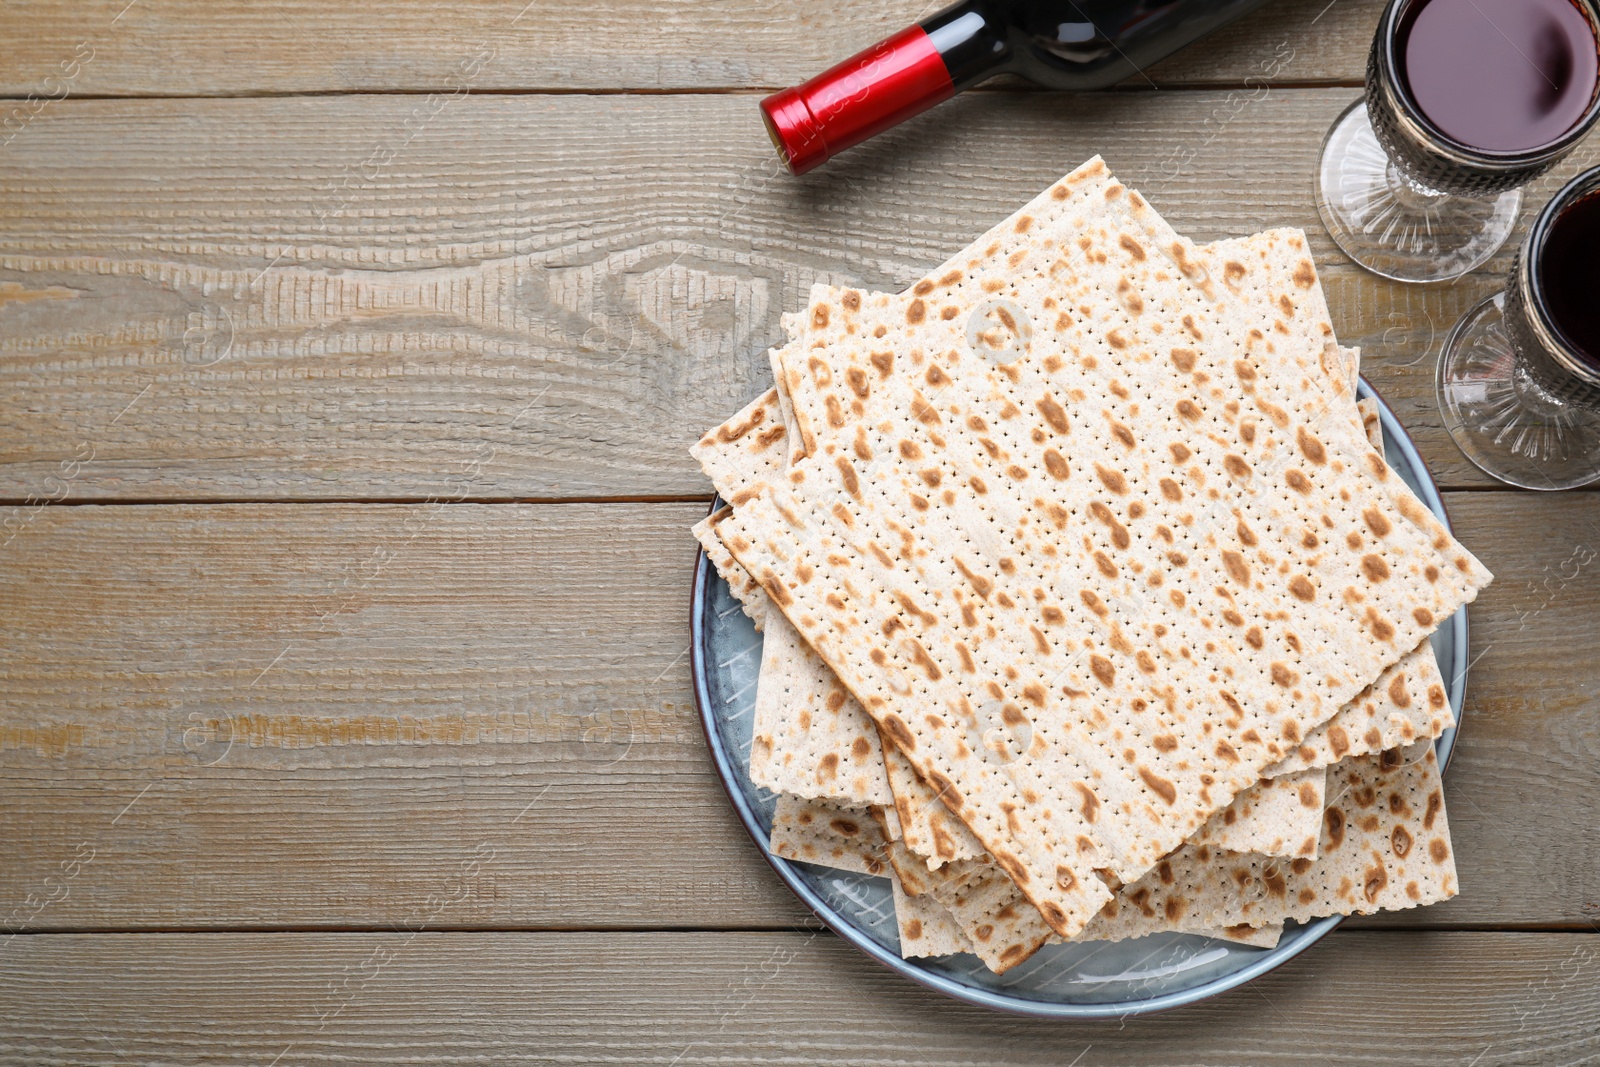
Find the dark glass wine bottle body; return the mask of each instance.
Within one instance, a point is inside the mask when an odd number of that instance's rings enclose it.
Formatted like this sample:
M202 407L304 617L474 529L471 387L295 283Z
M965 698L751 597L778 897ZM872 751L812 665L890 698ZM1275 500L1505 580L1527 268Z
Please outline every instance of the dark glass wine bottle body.
M948 68L956 93L1000 73L1013 73L1050 88L1080 90L1104 88L1129 78L1187 44L1263 4L1264 0L997 0L965 0L920 22Z

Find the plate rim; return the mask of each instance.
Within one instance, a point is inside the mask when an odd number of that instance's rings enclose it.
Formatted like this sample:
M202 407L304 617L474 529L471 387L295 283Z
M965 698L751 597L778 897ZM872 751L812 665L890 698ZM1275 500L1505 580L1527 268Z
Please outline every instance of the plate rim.
M1033 999L965 985L925 969L914 959L904 959L878 943L830 905L800 877L793 862L772 854L762 824L735 781L732 760L713 716L704 654L706 593L712 570L703 549L697 549L690 606L691 670L696 709L719 782L757 850L785 884L830 931L868 957L921 986L962 1002L1017 1016L1058 1020L1108 1020L1155 1014L1199 1003L1242 986L1296 958L1341 924L1346 916L1327 916L1305 925L1293 944L1271 948L1245 966L1192 987L1143 999L1098 1003L1068 1003ZM1388 404L1364 376L1358 376L1357 399L1376 399L1383 431L1405 456L1409 467L1415 473L1422 500L1449 531L1454 531L1444 500L1422 453ZM1457 722L1434 742L1441 775L1447 772L1464 717L1467 670L1461 668L1446 680L1447 697ZM1463 605L1450 619L1455 661L1469 653L1468 605ZM710 508L714 512L723 502L716 496Z

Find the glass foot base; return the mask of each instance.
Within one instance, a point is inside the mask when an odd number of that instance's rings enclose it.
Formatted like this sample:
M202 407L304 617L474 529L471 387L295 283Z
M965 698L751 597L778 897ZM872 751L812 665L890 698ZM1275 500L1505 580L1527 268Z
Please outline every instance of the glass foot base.
M1436 383L1438 400L1444 424L1465 456L1492 477L1512 485L1535 490L1562 490L1600 481L1600 413L1569 405L1545 391L1522 369L1503 326L1503 293L1478 305L1455 327L1439 360Z
M1514 228L1523 197L1520 189L1487 200L1443 194L1410 181L1392 165L1373 132L1364 101L1355 103L1335 122L1325 141L1317 175L1316 200L1326 228L1340 248L1358 264L1381 276L1405 282L1440 282L1460 277L1486 262L1504 244Z

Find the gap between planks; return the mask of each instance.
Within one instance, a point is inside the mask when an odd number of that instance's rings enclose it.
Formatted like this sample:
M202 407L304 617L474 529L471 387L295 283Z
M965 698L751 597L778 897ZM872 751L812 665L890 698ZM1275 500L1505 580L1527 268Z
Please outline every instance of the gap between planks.
M273 496L228 498L196 497L145 498L141 497L111 497L53 501L43 505L52 508L67 508L105 506L134 507L256 505L441 505L537 505L626 504L657 505L700 504L709 508L716 498L709 492L682 494L539 496L491 496L454 498L447 500L419 495L328 497ZM1435 484L1440 493L1504 494L1508 496L1527 497L1537 491L1496 484L1464 485ZM33 498L0 496L0 508L30 507L38 502ZM1588 494L1600 492L1600 482L1592 485L1577 487L1569 492Z
M670 934L711 932L728 933L801 933L834 932L819 919L804 925L784 924L723 925L713 924L431 924L412 926L379 923L363 924L232 924L212 926L189 924L151 926L85 925L40 926L16 931L0 927L0 938L87 935L147 935L312 934L389 935L397 933L460 934L511 933L576 934ZM1352 916L1331 932L1334 936L1350 933L1405 934L1409 933L1448 934L1501 933L1600 935L1600 924L1593 922L1517 922L1495 923L1474 922L1440 925L1405 923L1373 924Z
M1151 94L1170 91L1193 92L1259 91L1264 84L1275 90L1363 89L1364 80L1340 79L1285 79L1253 84L1246 80L1170 82L1154 87L1139 83L1137 74L1127 82L1099 90L1086 91L1058 90L1020 80L974 86L965 93L1031 93L1069 95L1096 95L1104 93ZM303 99L369 96L378 97L430 96L442 92L442 86L412 88L293 90L253 90L186 93L146 92L71 93L69 99L84 101L129 101L247 99ZM572 88L553 86L471 88L467 94L483 97L558 96L586 97L623 96L699 96L769 94L790 87L785 85L741 84L735 85L691 87L594 87ZM0 101L21 101L29 99L33 94L0 92Z
M193 497L150 498L146 497L74 499L46 502L45 507L75 507L98 506L141 507L147 506L294 505L485 505L654 504L701 504L709 508L714 498L712 492L682 494L605 495L553 497L515 496L452 497L448 499L417 495L328 498L316 497L276 496L227 498ZM0 496L0 507L32 507L38 499Z

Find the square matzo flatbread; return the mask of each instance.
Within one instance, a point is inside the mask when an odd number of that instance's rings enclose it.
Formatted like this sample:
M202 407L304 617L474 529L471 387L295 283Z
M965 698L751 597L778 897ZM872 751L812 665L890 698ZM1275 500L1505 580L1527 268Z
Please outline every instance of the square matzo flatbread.
M913 300L859 299L812 311L854 318L858 344L833 346L821 357L839 419L857 438L793 465L789 484L758 495L718 527L725 542L887 730L919 741L924 779L952 782L963 820L1062 932L1073 933L1108 894L1088 881L1096 868L1135 878L1425 634L1421 616L1460 605L1486 577L1468 555L1396 506L1378 484L1391 477L1381 463L1344 462L1317 434L1344 445L1336 419L1310 421L1328 408L1309 372L1282 373L1261 330L1205 297L1149 237L1153 213L1100 171L1078 174L1033 203L966 275L927 280ZM1003 298L1036 325L969 345L964 327L1009 315ZM1008 753L986 733L1030 733L1035 742ZM1016 343L1024 355L998 367L985 357ZM1080 235L1071 242L1026 237L1034 221L1043 233ZM1394 578L1381 600L1365 587Z

